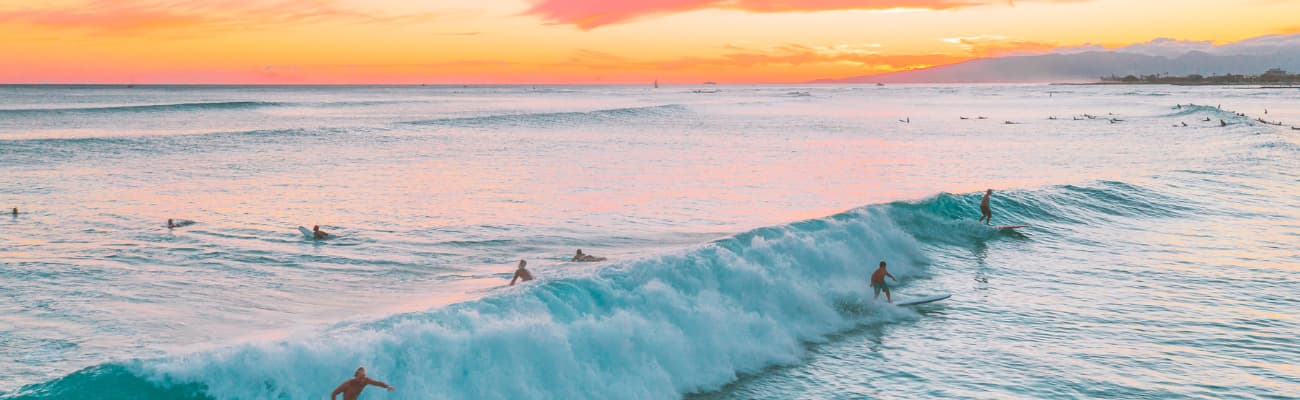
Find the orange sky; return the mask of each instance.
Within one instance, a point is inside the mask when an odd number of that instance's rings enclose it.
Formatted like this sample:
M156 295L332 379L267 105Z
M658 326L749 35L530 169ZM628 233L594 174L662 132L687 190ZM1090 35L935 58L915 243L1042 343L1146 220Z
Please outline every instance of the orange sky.
M1300 31L1300 1L1264 0L1016 0L657 0L70 0L20 1L0 0L0 83L646 83L657 78L665 83L793 82L864 75L957 62L977 57L1094 44L1112 48L1162 37L1223 43L1269 34Z

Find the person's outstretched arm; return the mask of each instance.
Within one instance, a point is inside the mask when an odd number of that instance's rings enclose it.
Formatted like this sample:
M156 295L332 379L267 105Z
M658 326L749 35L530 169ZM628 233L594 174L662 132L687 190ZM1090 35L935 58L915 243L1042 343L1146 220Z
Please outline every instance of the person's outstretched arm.
M383 382L367 378L367 384L381 387L386 389L390 391L394 391L396 389L395 388Z
M519 271L516 271L513 278L511 280L509 285L511 286L515 285L516 281L518 280L520 276L518 272Z
M890 278L896 281L898 280L891 274L887 272L886 271L886 275Z

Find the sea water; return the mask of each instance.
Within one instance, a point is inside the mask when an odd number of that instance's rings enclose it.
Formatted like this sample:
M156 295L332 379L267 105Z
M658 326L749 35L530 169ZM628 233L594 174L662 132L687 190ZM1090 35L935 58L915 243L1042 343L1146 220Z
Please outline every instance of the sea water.
M0 86L0 207L21 212L0 218L0 399L323 399L359 365L397 391L367 390L367 399L1134 398L1295 398L1300 389L1300 130L1300 91L1233 87L986 85L960 86L720 86L717 91L645 86L410 86L404 87ZM896 300L951 292L952 299L916 307L895 307L872 295L866 279L880 261L888 261ZM980 197L990 187L994 225L1030 225L1010 232L977 223ZM536 281L506 286L519 259L528 260ZM296 229L317 225L335 237L308 241ZM578 248L610 260L597 263L567 262ZM194 223L168 230L167 219Z

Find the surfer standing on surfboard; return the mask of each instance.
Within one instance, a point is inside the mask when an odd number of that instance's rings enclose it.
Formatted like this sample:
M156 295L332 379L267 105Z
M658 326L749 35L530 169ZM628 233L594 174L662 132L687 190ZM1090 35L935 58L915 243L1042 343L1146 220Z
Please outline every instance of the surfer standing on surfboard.
M992 193L992 189L988 189L981 200L980 209L982 215L980 221L985 223L986 225L990 225L991 219L990 197Z
M873 299L877 299L881 291L883 290L887 298L887 302L892 303L892 300L890 290L885 280L885 276L898 281L895 277L886 270L886 261L881 261L877 270L871 276L870 284L874 292Z

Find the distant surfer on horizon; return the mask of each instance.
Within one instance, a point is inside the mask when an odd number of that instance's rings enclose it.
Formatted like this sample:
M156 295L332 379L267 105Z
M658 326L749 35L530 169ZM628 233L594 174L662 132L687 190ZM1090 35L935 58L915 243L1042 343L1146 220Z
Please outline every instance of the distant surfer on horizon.
M331 394L331 400L335 400L339 394L343 394L343 400L357 400L362 391L369 385L382 387L393 392L395 388L383 382L368 378L365 373L365 367L360 367L354 372L354 377L340 384Z
M531 273L525 268L527 264L525 260L520 260L518 267L509 285L514 286L517 280L521 280L524 282L530 281L534 279Z
M985 223L987 225L991 225L991 216L992 214L990 206L990 197L992 193L992 189L988 189L981 200L980 209L982 215L980 221Z
M15 217L17 217L19 213L17 208L15 206L12 210L12 215Z
M874 271L871 277L870 284L873 290L873 300L877 299L881 291L885 293L887 298L887 302L892 303L892 297L889 287L885 281L885 277L889 277L891 279L897 280L893 275L887 272L886 267L886 262L882 260L879 265L878 269Z
M604 261L607 259L604 257L599 257L587 254L584 254L582 250L578 249L575 255L571 260L571 262L595 262Z
M318 240L322 240L328 238L329 234L325 232L320 229L319 225L314 225L312 230L313 234L313 239Z
M177 226L172 219L169 218L167 221L167 228L172 229L172 228L176 228Z

